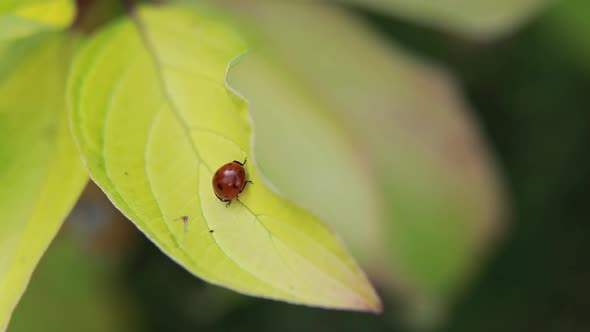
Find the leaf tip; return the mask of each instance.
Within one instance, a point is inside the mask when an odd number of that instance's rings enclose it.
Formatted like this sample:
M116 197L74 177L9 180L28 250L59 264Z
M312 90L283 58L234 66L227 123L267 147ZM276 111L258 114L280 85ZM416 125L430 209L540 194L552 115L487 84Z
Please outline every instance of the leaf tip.
M370 311L368 312L378 315L382 313L383 313L383 304L380 298L378 297L376 297L376 301L370 309Z
M361 303L359 303L358 311L359 310L364 312L371 313L377 315L381 314L383 311L383 306L382 302L380 298L376 293L377 292L373 292L372 296Z
M368 292L364 293L363 295L359 294L359 296L355 299L343 307L345 310L356 311L374 314L378 315L383 312L383 304L379 296L370 282L365 278L365 282L367 287Z

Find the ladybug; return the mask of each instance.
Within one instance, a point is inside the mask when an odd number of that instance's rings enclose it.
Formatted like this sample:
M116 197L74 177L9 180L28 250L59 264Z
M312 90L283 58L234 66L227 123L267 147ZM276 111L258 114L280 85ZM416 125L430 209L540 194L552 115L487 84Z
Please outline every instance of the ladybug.
M227 206L229 206L232 200L237 198L239 194L243 191L247 183L252 183L252 181L246 180L246 172L244 166L247 161L247 157L243 163L235 160L220 167L215 173L212 180L213 189L216 196L221 202L227 202Z

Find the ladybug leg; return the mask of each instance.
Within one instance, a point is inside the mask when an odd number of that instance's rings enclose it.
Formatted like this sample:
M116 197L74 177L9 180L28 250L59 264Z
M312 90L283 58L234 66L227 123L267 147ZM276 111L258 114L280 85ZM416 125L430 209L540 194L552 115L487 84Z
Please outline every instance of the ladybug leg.
M240 193L243 191L248 183L252 184L254 183L250 180L246 180L248 181L245 181L244 185L241 190Z
M242 166L243 166L245 165L247 161L247 157L246 157L243 162L241 162L234 160L233 162L237 163Z
M227 200L226 208L230 206L228 205L230 205L232 201L231 200Z

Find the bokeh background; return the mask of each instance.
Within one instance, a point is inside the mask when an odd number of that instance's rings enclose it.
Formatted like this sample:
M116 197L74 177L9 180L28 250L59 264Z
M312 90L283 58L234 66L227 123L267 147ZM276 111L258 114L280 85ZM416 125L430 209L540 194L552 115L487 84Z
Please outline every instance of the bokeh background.
M278 190L323 217L340 234L378 289L386 307L381 315L321 310L248 297L201 282L170 260L113 208L99 189L90 184L62 230L41 261L7 331L439 331L590 331L590 225L589 221L590 173L590 4L583 0L552 1L514 1L532 7L517 18L508 15L524 9L509 10L486 30L478 24L477 7L439 12L422 8L417 14L395 1L397 16L381 5L369 9L352 1L335 4L265 4L225 1L226 8L254 37L253 50L232 69L228 81L249 99L256 129L256 151L259 165ZM110 3L102 7L107 14L121 11ZM89 25L100 24L101 18L97 15Z

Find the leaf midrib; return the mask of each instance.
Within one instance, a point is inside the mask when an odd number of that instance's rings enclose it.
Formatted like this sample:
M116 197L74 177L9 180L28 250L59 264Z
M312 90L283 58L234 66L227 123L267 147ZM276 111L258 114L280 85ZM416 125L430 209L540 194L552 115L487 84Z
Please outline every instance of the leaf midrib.
M191 128L187 126L184 118L178 108L167 87L162 72L163 63L159 57L155 48L150 39L141 19L135 12L130 15L142 42L147 52L152 59L155 70L164 98L168 101L171 111L187 137L193 152L202 164L213 174L212 168L203 160L191 136ZM368 301L370 295L359 291L349 285L338 277L334 276L296 251L291 249L292 253L299 256L329 278L358 296L371 307ZM238 201L245 208L246 208L255 219L266 231L273 246L285 267L294 273L291 266L287 263L282 255L280 250L276 247L275 240L279 240L284 245L288 248L292 247L280 239L275 239L275 236L259 218L262 214L260 215L251 210L244 202ZM254 275L226 254L215 238L213 234L210 234L214 242L229 260L233 262L244 271L252 275L258 280L276 290L276 288ZM341 263L350 274L358 277L358 273L347 264ZM337 260L342 259L330 250L321 245L319 247L327 252ZM209 228L209 224L204 216L201 203L199 206L199 211L201 216ZM202 77L215 84L219 84L208 76L200 74ZM289 291L289 292L295 299L300 298L298 295ZM199 178L200 168L197 166L197 178ZM302 232L306 237L310 238L308 234ZM151 183L148 182L151 189ZM289 227L294 227L290 224ZM159 208L159 204L156 202Z
M178 108L168 90L161 70L162 64L153 45L150 40L141 20L136 13L132 13L130 17L147 52L150 56L155 69L155 73L159 82L160 87L164 97L170 106L170 109L181 127L190 144L191 149L198 159L200 164L204 165L212 174L213 172L211 168L204 160L201 156L191 137L191 128L186 125L185 120L178 110ZM209 234L215 244L224 255L244 272L247 273L264 285L272 289L278 290L282 292L287 292L284 290L278 289L266 281L261 279L237 262L232 259L223 249L216 240L214 235L210 233ZM209 229L211 228L204 215L202 208L202 204L198 204L201 217ZM154 193L151 181L149 180L149 176L146 171L146 175L152 196L157 197ZM166 224L163 213L157 199L155 199L158 209L163 220ZM293 299L304 300L299 298L296 294L289 292ZM199 266L190 256L185 254L195 266ZM201 172L198 166L196 177L199 178ZM240 203L252 213L253 212L241 202ZM177 243L177 247L184 253L186 253L180 247ZM148 136L151 136L152 124ZM260 222L254 213L253 215L258 222ZM225 278L219 277L221 281ZM176 239L172 233L172 237ZM211 80L211 78L206 79Z

